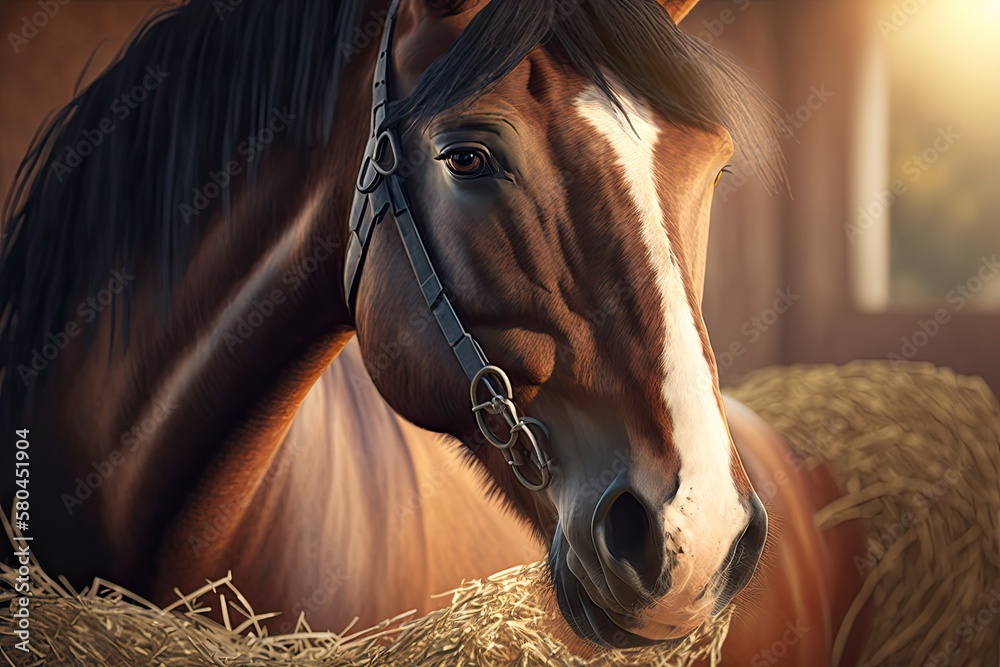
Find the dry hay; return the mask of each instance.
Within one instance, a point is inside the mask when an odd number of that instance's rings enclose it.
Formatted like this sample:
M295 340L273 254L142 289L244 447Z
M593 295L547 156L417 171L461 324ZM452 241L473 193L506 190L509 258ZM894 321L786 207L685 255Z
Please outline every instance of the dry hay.
M1000 505L1000 415L995 398L981 380L957 377L950 372L916 364L892 371L887 364L859 362L843 367L770 369L756 373L731 392L785 434L812 466L827 461L849 495L820 512L815 519L824 528L855 517L864 517L872 545L865 567L871 567L869 580L853 611L870 598L878 605L866 659L870 665L917 665L951 641L962 642L962 652L946 664L992 667L998 664L999 619L994 614L966 640L960 623L989 607L991 591L1000 595L998 512ZM101 579L77 593L65 581L52 579L34 562L32 566L32 656L16 651L10 625L15 572L5 567L0 574L0 656L12 665L161 666L374 666L585 665L538 625L549 584L544 566L537 564L500 573L486 581L469 583L454 593L451 606L420 619L398 618L364 632L335 634L313 632L301 616L294 634L269 637L259 623L270 615L256 615L229 578L213 582L163 610ZM716 665L732 614L731 608L706 629L673 649L648 649L605 655L589 664L685 666L704 658ZM891 531L908 511L917 517L916 524L897 535ZM226 612L222 625L204 613L214 604ZM931 499L918 513L912 505L917 493ZM852 621L848 618L835 647L839 651Z
M715 618L713 623L676 646L609 652L588 661L569 655L564 645L538 626L544 615L542 600L550 586L546 567L540 563L514 568L485 580L470 582L454 592L451 606L418 619L404 620L404 615L362 632L337 634L313 632L301 615L295 633L270 637L259 622L274 615L255 615L249 602L240 594L229 577L209 584L164 610L102 579L77 594L65 581L54 581L34 561L30 567L32 586L30 656L14 649L9 608L1 613L0 656L12 665L131 667L266 666L324 667L499 666L564 665L568 667L644 665L660 667L687 667L702 658L717 664L732 614L731 607ZM16 572L2 565L0 605L10 602ZM221 625L205 615L214 600L227 615Z
M835 649L838 656L855 616L870 598L874 603L873 631L865 653L865 664L910 666L937 665L997 667L1000 663L1000 567L1000 411L996 398L982 379L965 377L925 364L904 364L895 369L886 362L856 362L843 366L773 368L753 373L737 388L728 393L745 403L786 436L811 467L827 462L847 495L816 514L816 525L827 529L849 519L864 518L869 545L867 554L854 563L868 578L839 634ZM961 651L949 656L949 643Z

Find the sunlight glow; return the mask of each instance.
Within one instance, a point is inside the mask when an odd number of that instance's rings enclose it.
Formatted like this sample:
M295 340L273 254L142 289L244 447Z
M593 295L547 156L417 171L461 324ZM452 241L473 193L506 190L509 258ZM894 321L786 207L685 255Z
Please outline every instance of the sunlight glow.
M887 2L879 32L872 36L867 63L872 79L862 100L858 137L862 159L855 168L857 197L852 222L865 228L854 249L855 303L865 310L906 309L940 304L955 285L963 283L978 270L985 252L1000 247L1000 190L996 186L996 155L1000 154L1000 89L995 84L1000 78L1000 0L915 0L909 3ZM993 282L970 302L969 309L995 312L1000 306L1000 282Z

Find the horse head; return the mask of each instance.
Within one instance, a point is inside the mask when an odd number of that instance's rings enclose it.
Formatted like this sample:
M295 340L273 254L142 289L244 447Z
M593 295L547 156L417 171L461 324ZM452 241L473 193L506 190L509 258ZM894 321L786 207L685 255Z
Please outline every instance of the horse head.
M486 356L509 376L517 409L546 425L551 483L535 492L518 483L505 454L485 440L470 407L469 382L434 322L398 234L381 228L373 233L354 308L358 339L376 387L396 411L417 424L464 441L506 499L550 545L549 561L560 609L578 635L620 648L683 637L725 607L750 581L766 541L767 516L745 473L726 423L714 356L701 312L711 197L736 144L765 180L776 180L766 128L771 119L765 99L726 59L680 31L675 24L695 2L437 2L410 0L402 3L391 49L391 100L387 123L398 128L400 177L425 245L455 310Z

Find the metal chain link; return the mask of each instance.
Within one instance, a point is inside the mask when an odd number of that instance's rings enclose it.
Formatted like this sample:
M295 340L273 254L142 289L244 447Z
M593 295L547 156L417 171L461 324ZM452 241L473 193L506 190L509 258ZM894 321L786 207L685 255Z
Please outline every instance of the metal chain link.
M489 443L502 451L514 474L523 485L533 491L539 491L547 487L551 481L550 460L539 440L539 436L546 440L550 438L548 430L542 422L532 418L519 416L517 408L512 399L512 386L506 373L497 366L489 365L482 368L472 380L470 391L473 412L480 430ZM486 421L486 414L502 417L510 430L507 439L498 437L490 428ZM484 402L479 402L476 389L481 385L485 386L491 397ZM536 470L537 481L526 476L523 471L526 466ZM526 454L517 446L523 437L527 441ZM494 387L491 377L500 383L501 392Z

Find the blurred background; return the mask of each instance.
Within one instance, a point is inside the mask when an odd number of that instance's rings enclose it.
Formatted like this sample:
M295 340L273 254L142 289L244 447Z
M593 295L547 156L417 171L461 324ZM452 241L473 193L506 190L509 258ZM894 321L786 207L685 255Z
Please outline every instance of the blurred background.
M750 370L774 364L844 362L857 358L927 361L984 377L1000 393L1000 82L1000 0L703 0L681 27L737 58L787 113L783 144L791 192L771 196L738 164L719 186L714 205L705 311L724 384L737 381ZM91 74L103 69L138 23L161 3L138 0L4 0L0 6L0 189L5 195L39 122L69 100L86 62L92 57ZM36 19L42 3L50 8L44 22Z

